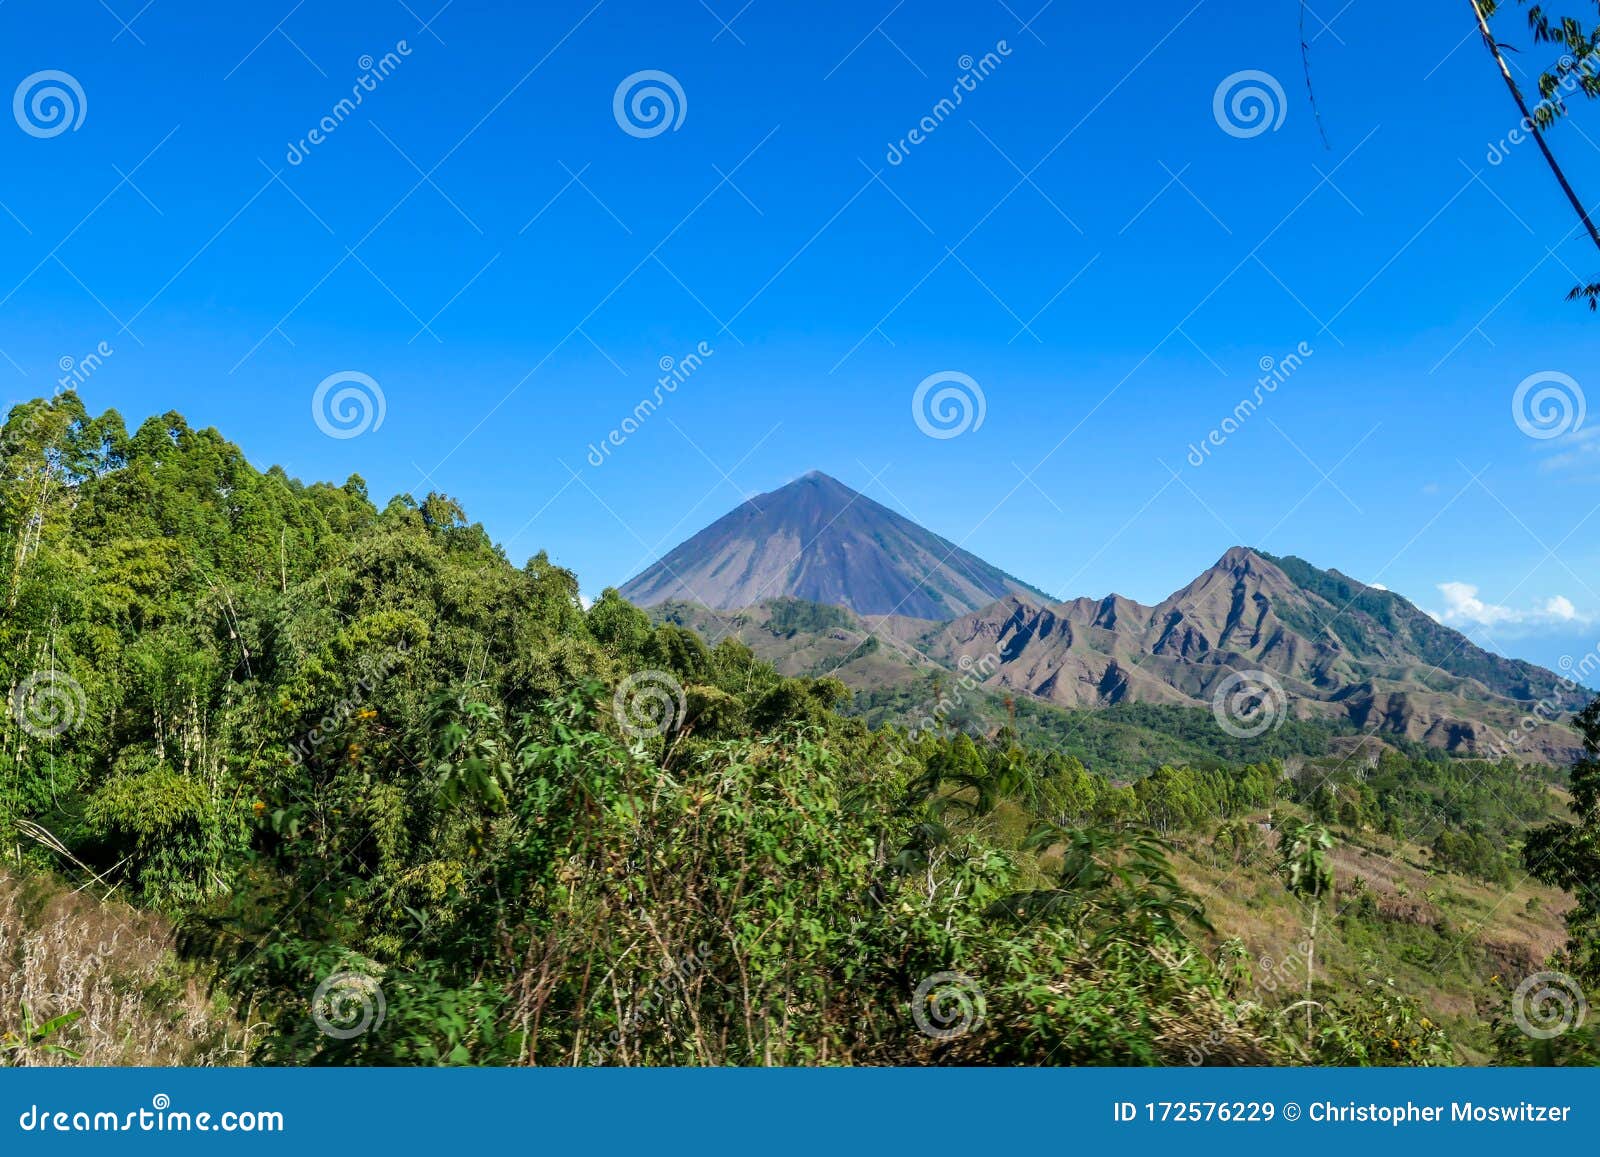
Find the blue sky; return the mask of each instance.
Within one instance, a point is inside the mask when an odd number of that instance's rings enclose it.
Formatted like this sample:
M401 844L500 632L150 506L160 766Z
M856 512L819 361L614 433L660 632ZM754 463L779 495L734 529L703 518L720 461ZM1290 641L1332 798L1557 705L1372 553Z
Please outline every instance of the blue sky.
M1592 385L1599 322L1561 297L1600 264L1530 144L1488 160L1517 117L1463 6L1319 0L1307 24L1325 148L1305 96L1295 2L1103 6L948 0L492 3L485 0L211 5L175 0L12 0L0 6L0 73L8 92L44 69L68 73L82 90L82 123L57 134L0 120L0 401L50 393L63 360L112 349L80 388L88 403L138 419L173 407L306 479L363 474L376 496L437 487L461 499L519 561L542 547L598 593L752 494L818 467L1053 593L1163 598L1240 541L1397 589L1503 651L1553 665L1600 639L1598 414L1558 439L1530 438L1513 418L1513 395L1530 375L1561 373L1567 398ZM343 370L366 374L384 395L384 424L351 439L325 436L310 411L317 384ZM947 439L923 434L910 407L919 382L944 372L967 374L985 400L983 425ZM619 122L613 100L623 79L648 69L670 75L683 95L675 129ZM1226 77L1264 71L1283 91L1277 128L1219 122L1214 99ZM588 455L656 389L660 363L702 347L712 352L598 467ZM1580 191L1600 191L1600 120L1584 107L1553 138ZM1188 457L1290 353L1301 362L1195 467ZM335 111L366 74L360 107ZM960 107L936 110L966 76Z

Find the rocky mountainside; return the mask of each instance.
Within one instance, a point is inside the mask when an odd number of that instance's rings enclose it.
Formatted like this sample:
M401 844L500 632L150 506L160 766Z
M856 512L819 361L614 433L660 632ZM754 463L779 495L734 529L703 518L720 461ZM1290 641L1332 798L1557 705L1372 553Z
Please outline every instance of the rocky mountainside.
M1589 698L1552 672L1488 653L1398 596L1295 559L1278 559L1237 547L1196 580L1154 608L1117 597L1048 605L1013 596L919 638L918 650L948 666L994 654L1001 660L991 683L1070 707L1103 706L1129 701L1210 707L1240 684L1240 675L1265 698L1282 697L1268 706L1300 717L1339 720L1376 733L1395 734L1449 750L1483 753L1502 748L1544 758L1566 759L1576 746L1572 734L1554 721L1580 708ZM1522 723L1543 702L1545 718Z
M1152 607L1119 596L1058 602L825 476L814 474L741 507L683 545L623 589L624 596L717 637L734 634L789 674L836 675L861 690L877 690L926 678L930 671L987 671L986 689L1077 709L1139 703L1213 709L1243 694L1246 715L1265 710L1304 720L1322 720L1463 753L1505 752L1562 763L1576 755L1575 737L1564 721L1590 698L1551 671L1489 653L1399 596L1304 562L1236 547L1186 587Z
M621 588L623 596L643 607L677 600L720 611L746 608L774 598L796 598L871 615L895 615L924 620L949 620L981 609L1010 594L1048 603L1046 595L827 475L813 472L773 492L757 496L688 540Z

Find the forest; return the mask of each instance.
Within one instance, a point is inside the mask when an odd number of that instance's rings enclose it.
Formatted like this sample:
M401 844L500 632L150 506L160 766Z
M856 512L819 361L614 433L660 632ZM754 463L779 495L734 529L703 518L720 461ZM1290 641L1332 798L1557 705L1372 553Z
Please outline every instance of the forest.
M1516 1030L1504 991L1517 981L1467 953L1444 894L1532 881L1564 893L1565 945L1549 963L1590 986L1600 978L1600 905L1585 888L1600 866L1600 704L1579 719L1589 757L1570 772L1389 746L1369 759L1341 758L1337 733L1290 727L1259 748L1218 748L1192 717L1144 707L1071 720L979 717L912 738L886 703L863 704L836 680L783 678L733 639L712 643L606 593L586 607L576 577L540 554L518 567L444 494L374 503L359 476L334 486L256 470L226 438L170 413L129 430L115 411L92 416L70 391L14 408L0 440L1 717L0 874L34 891L0 913L1 969L23 969L42 895L69 887L172 929L168 986L203 988L223 1036L241 1030L231 1063L403 1065L1046 1065L1591 1063L1593 1031L1540 1040ZM86 1051L84 1008L0 1007L0 1063L71 1063ZM1426 864L1441 894L1398 932L1396 905L1339 868L1351 848ZM1217 920L1196 881L1207 874L1227 896L1249 887L1296 957L1268 962ZM1405 979L1443 971L1467 994L1441 1012ZM826 614L800 603L784 609L781 630L827 624Z

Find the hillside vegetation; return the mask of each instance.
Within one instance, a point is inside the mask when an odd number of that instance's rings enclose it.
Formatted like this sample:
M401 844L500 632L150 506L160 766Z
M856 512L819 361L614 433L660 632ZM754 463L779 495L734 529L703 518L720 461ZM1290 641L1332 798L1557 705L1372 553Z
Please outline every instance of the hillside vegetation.
M1560 948L1561 894L1523 881L1521 842L1562 808L1553 773L1508 762L1466 762L1305 732L1292 752L1212 752L1185 717L1134 713L1113 722L1169 745L1137 774L1100 772L1092 738L1064 745L1006 720L967 735L956 720L871 726L836 679L785 677L741 643L658 622L610 590L586 610L575 577L540 555L518 568L443 494L374 505L361 480L311 485L253 467L220 435L168 414L129 432L115 412L92 417L70 393L13 410L0 441L0 679L11 708L0 716L0 847L15 878L0 892L108 908L84 921L149 929L139 966L104 967L105 986L31 981L83 953L39 904L0 919L0 951L18 972L0 1028L9 1060L220 1063L648 1065L1440 1063L1532 1057L1526 1041L1496 1030L1498 987ZM768 624L781 634L830 624L793 605ZM119 1054L90 1028L125 1014L132 1034ZM152 1013L167 1017L171 1040L146 1032ZM62 878L99 896L62 899Z

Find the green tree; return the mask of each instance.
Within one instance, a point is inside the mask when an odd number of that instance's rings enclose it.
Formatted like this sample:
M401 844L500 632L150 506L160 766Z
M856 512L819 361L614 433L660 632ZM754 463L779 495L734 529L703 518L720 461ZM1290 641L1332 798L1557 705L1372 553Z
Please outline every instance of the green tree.
M1334 878L1328 855L1334 846L1331 834L1320 824L1291 820L1281 824L1277 851L1278 860L1277 871L1289 893L1306 903L1310 911L1305 993L1308 1043L1313 1033L1313 1008L1312 1001L1317 941L1322 899L1333 888Z
M1577 717L1575 724L1583 738L1584 756L1572 769L1570 810L1575 820L1554 822L1528 834L1523 854L1528 871L1539 880L1572 894L1573 905L1566 915L1569 967L1584 985L1600 985L1600 893L1596 893L1595 882L1600 879L1600 698Z

